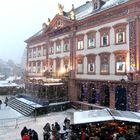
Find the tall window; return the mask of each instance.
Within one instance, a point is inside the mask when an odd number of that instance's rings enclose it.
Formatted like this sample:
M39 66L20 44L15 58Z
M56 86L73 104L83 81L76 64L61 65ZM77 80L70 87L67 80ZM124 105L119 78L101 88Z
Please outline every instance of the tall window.
M91 62L92 63L88 63L88 71L89 73L93 73L95 68L94 64L95 66L95 64Z
M100 34L100 41L101 45L99 46L104 47L111 45L110 44L110 38L109 40L110 34L110 27L104 27L99 30Z
M88 41L88 48L94 48L95 46L95 39L93 38L89 38Z
M82 34L83 35L78 35L77 38L77 50L83 50L84 48L84 35Z
M69 38L64 38L63 41L64 42L63 49L64 53L65 52L69 51L70 48L68 47L70 47Z
M41 71L41 61L38 61L37 64L37 73L40 73Z
M46 56L46 49L47 48L43 47L43 56Z
M69 51L69 44L64 44L63 49L64 49L64 53L65 52Z
M87 48L90 48L88 49L93 48L94 48L96 43L95 44L96 31L91 31L87 33Z
M105 33L102 37L102 45L103 47L108 45L108 34Z
M41 46L39 46L38 49L37 56L40 57L41 55Z
M37 57L36 56L36 48L34 48L33 51L33 58Z
M61 51L61 45L59 44L57 45L56 46L56 53L60 53Z
M92 74L95 73L95 55L93 54L88 54L87 57L87 63L88 61L87 65L88 63L87 70L88 74Z
M127 51L116 51L117 52L114 52L115 56L115 60L116 62L115 61L116 74L124 74L126 71L126 57Z
M77 49L80 50L81 50L85 47L84 46L82 39L81 41L78 41L78 45Z
M83 73L83 60L81 59L80 58L77 62L77 73Z
M57 40L56 43L56 47L55 50L56 48L56 53L60 53L61 51L61 40Z
M115 44L119 44L126 43L126 27L128 23L124 22L125 23L120 23L113 26L115 33Z
M100 66L100 70L101 74L109 74L109 62L110 58L109 60L110 56L109 58L110 54L111 53L104 52L106 53L101 53L100 56L101 65Z
M125 38L125 32L117 32L116 35L116 42L117 44L122 43L126 42L125 41L124 36Z
M54 52L54 46L50 46L49 49L49 54L53 54Z
M102 62L101 65L101 73L109 73L109 64L106 62Z

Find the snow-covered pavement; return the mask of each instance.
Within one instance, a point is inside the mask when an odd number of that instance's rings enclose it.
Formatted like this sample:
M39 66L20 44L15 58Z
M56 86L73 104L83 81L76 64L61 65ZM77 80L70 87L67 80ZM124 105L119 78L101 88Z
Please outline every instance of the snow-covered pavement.
M40 116L36 118L29 117L25 117L19 113L9 107L6 107L3 103L0 112L0 140L21 140L21 138L20 133L24 126L25 126L29 129L33 129L38 133L39 139L39 140L43 140L43 129L44 125L48 122L51 124L57 122L62 126L65 118L66 117L70 118L69 113L66 113L70 111L57 112L53 112L46 115ZM1 100L1 96L0 98Z

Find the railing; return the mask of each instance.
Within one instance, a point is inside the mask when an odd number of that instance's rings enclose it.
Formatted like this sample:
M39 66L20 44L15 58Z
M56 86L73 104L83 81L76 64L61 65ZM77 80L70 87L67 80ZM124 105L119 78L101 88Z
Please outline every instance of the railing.
M0 129L3 129L4 126L4 128L7 127L17 128L19 125L24 124L28 122L31 122L36 120L36 118L34 117L29 117L31 118L27 117L21 117L17 118L12 118L0 119Z

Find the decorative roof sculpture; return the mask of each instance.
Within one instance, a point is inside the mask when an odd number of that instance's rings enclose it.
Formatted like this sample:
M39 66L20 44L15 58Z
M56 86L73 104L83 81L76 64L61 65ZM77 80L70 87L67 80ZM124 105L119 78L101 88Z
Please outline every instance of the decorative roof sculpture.
M76 19L74 7L74 4L72 4L72 9L69 14L70 18L70 19L75 20Z
M58 3L58 13L59 15L63 15L64 14L63 10L64 12L64 6L61 6L63 5Z

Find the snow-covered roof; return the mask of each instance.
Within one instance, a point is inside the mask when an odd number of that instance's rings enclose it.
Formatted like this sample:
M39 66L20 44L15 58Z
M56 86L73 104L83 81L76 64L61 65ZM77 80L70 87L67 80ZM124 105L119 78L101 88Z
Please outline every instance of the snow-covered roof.
M75 9L76 19L79 20L80 20L87 17L103 11L107 9L111 8L120 4L127 2L129 0L109 0L105 1L105 3L97 10L93 10L93 6L92 1L89 1L87 2L83 5L82 5Z
M87 3L75 9L76 18L77 20L84 17L84 16L89 14L90 13L91 13L93 8L92 7L92 1L87 1L89 2L85 2Z
M110 109L103 109L101 110L92 110L84 111L74 112L73 115L73 124L80 124L85 123L98 122L114 120L123 121L127 121L131 122L140 123L140 112L139 115L133 112L129 111L122 111Z
M12 83L5 81L0 81L0 87L16 87L19 86L15 83Z
M26 98L16 98L16 99L21 101L34 107L42 107L42 105L36 103L25 99Z
M65 83L45 83L44 86L50 86L59 85L63 85Z
M106 1L106 2L102 7L101 9L109 8L123 3L124 2L129 1L127 0L110 0Z
M22 78L20 77L15 76L11 76L7 78L6 81L11 82L15 80L20 80Z

